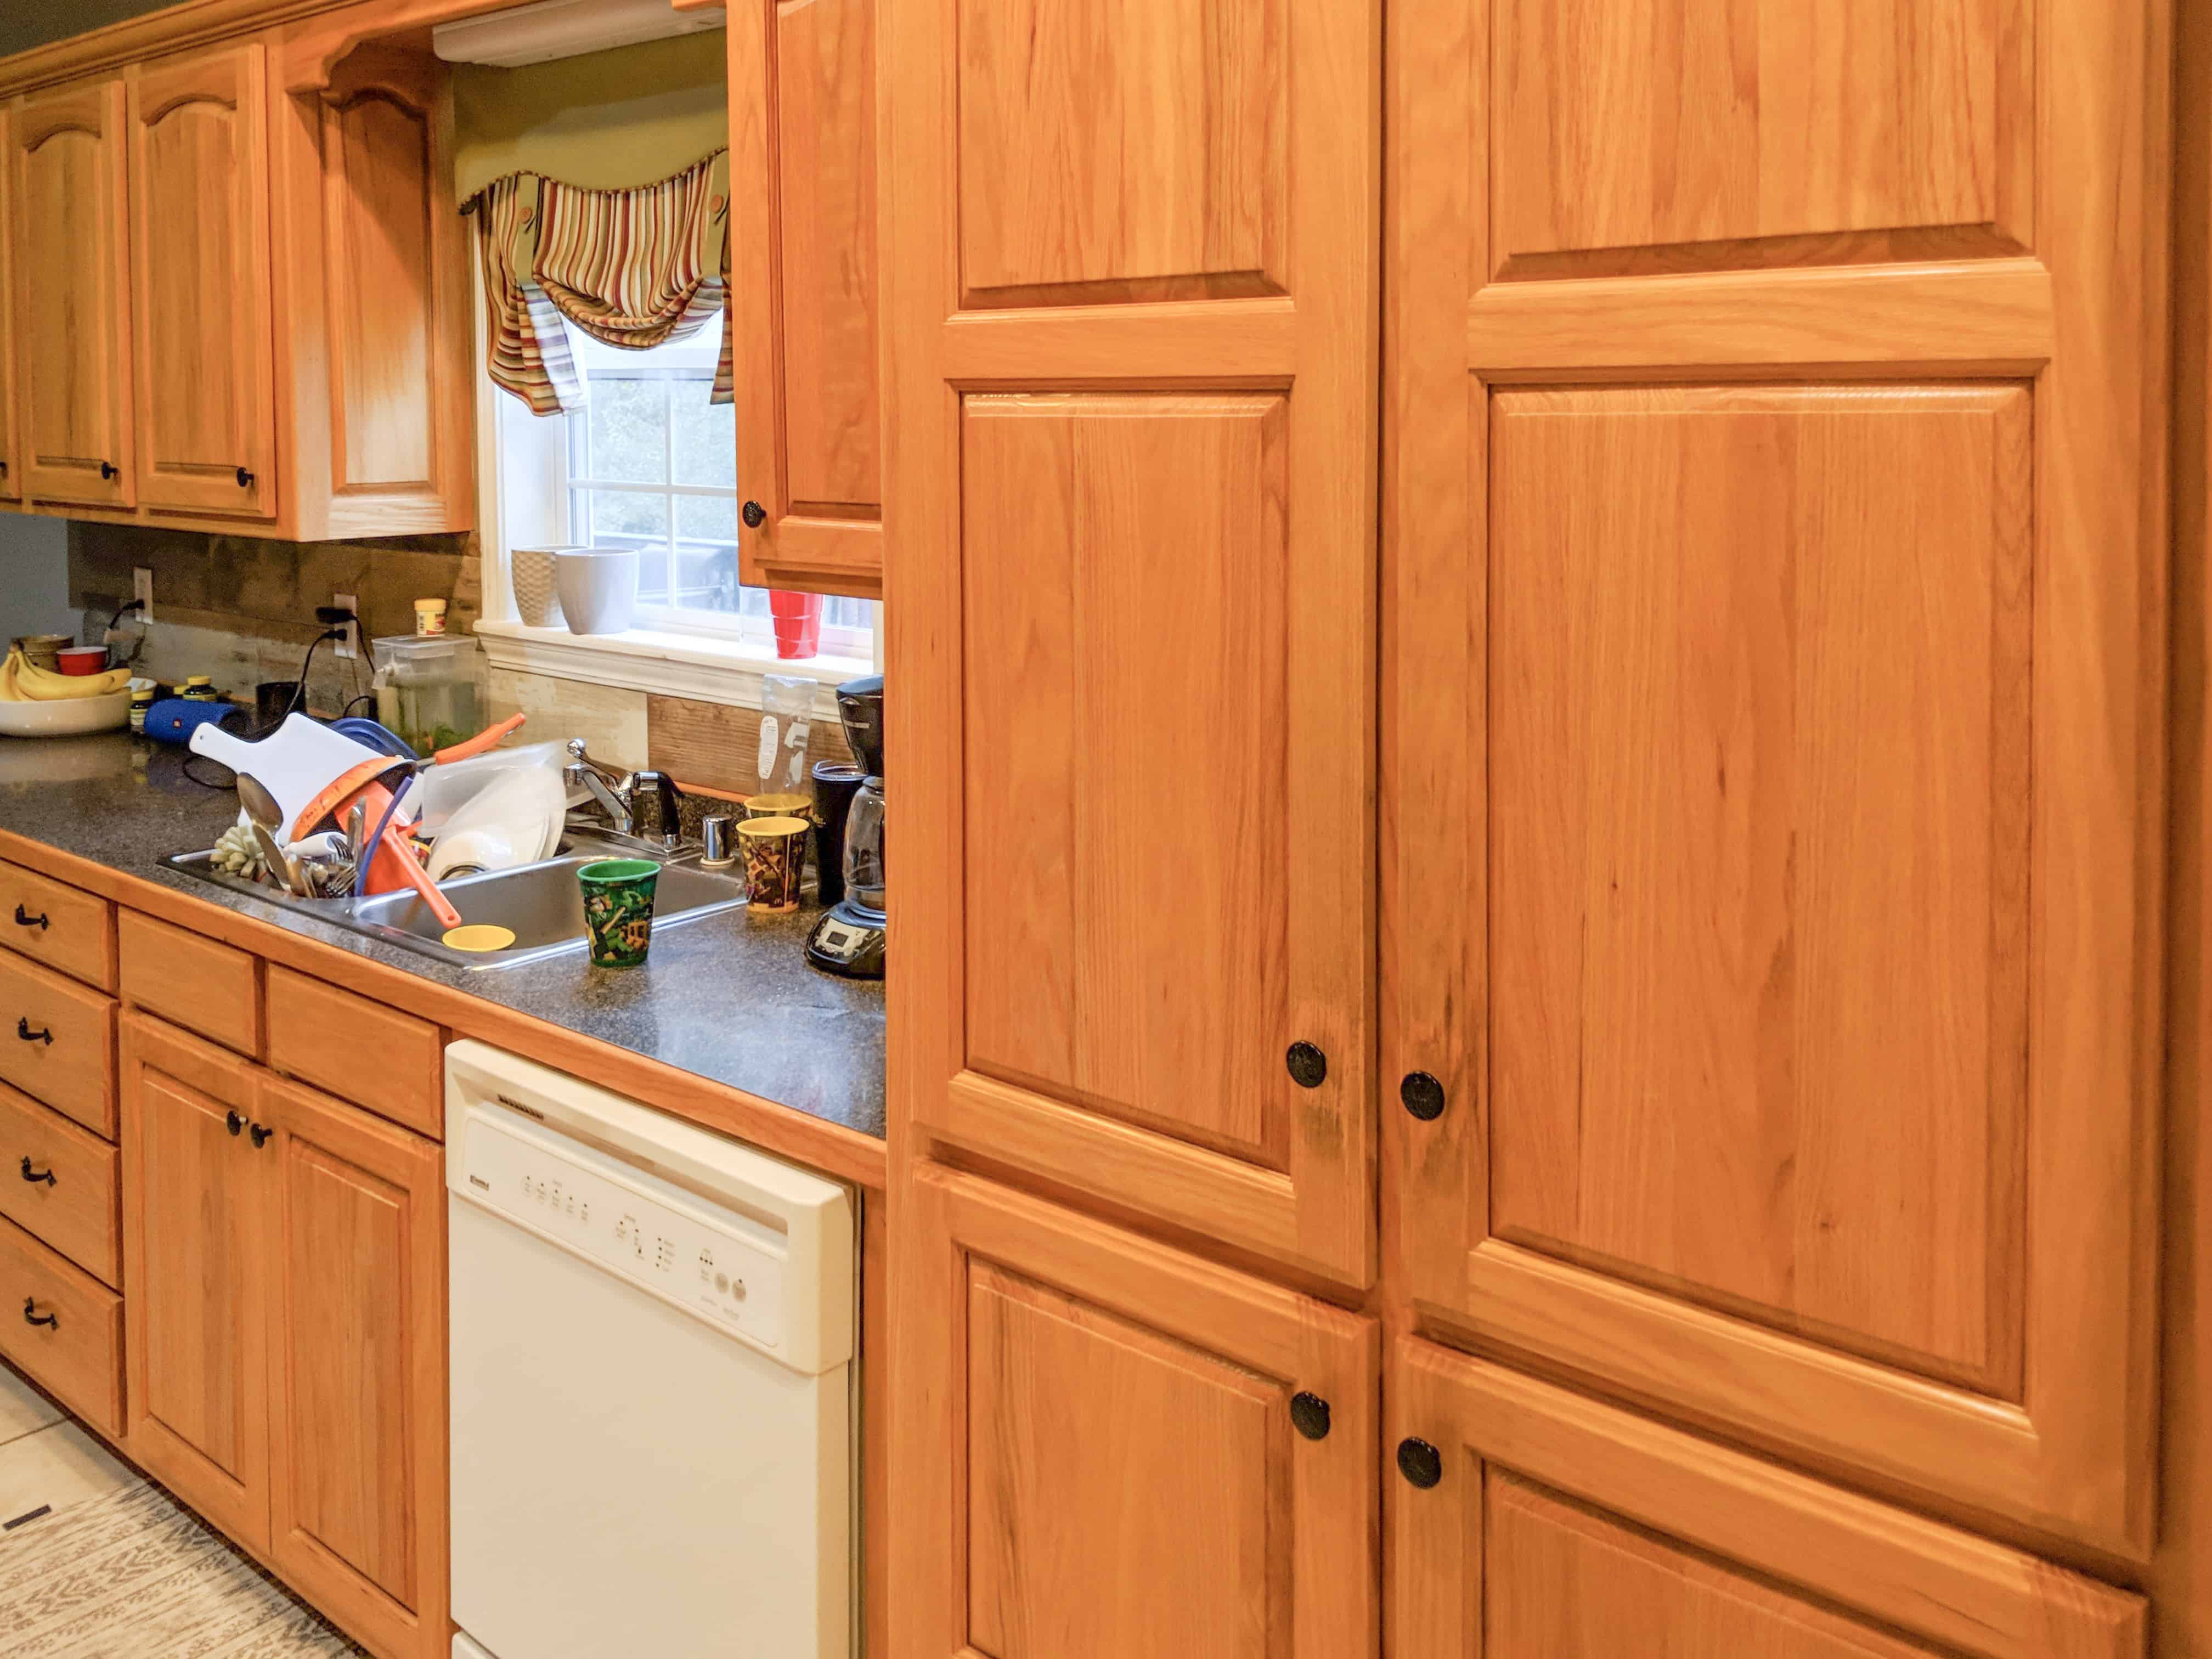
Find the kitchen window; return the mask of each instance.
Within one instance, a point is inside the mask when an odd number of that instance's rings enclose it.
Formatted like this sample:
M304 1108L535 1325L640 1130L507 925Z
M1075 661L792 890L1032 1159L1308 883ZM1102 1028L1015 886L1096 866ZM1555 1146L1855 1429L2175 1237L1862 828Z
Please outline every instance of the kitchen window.
M770 659L776 656L769 592L739 582L738 555L738 487L733 406L709 403L723 327L719 318L689 338L641 352L612 348L572 327L566 331L570 349L588 391L586 407L565 415L536 417L504 393L494 398L504 542L509 546L545 544L634 547L641 553L639 629L691 637L702 647L718 641ZM818 660L863 668L874 659L877 607L872 601L830 595L824 601Z

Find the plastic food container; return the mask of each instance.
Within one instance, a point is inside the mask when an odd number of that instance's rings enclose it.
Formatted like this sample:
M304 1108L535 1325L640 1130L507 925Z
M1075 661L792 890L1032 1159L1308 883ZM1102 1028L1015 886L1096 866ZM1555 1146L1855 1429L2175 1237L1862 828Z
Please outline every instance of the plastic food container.
M489 723L485 716L487 672L481 647L473 637L448 635L422 637L406 635L375 639L377 720L422 757L472 738Z
M71 646L61 649L58 653L60 673L70 676L86 677L102 672L106 669L108 652L106 647Z

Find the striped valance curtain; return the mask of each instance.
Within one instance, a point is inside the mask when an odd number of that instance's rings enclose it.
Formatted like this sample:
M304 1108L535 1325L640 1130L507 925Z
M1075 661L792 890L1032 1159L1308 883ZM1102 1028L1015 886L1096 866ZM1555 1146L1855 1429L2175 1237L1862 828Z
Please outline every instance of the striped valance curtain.
M562 318L611 346L641 350L690 337L729 302L728 159L724 149L665 181L629 189L586 189L530 173L513 173L487 185L463 206L476 217L486 295L490 378L542 416L577 410L585 404L584 383L568 352ZM732 331L726 323L712 402L730 403L735 398Z

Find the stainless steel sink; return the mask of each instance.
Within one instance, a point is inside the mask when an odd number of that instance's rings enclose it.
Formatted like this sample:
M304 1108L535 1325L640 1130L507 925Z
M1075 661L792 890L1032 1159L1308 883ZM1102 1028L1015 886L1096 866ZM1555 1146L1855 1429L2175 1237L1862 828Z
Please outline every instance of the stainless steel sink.
M645 857L634 846L571 832L555 858L533 865L443 882L441 890L468 924L493 924L513 930L516 943L501 951L459 951L440 942L446 929L419 896L412 891L373 896L356 902L342 898L307 899L215 871L206 852L171 856L161 861L182 873L470 970L495 969L585 951L586 941L578 868L599 859ZM675 927L744 905L745 884L738 873L699 868L693 852L671 858L654 854L663 867L655 886L655 930Z

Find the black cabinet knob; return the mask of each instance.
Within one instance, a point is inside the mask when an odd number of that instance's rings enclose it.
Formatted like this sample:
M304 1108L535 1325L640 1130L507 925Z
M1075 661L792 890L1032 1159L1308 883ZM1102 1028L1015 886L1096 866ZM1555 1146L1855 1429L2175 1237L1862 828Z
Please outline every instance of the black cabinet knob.
M26 1018L19 1017L17 1034L20 1040L26 1042L38 1042L51 1047L54 1040L50 1029L42 1028L35 1030L29 1027Z
M743 504L741 514L746 527L757 529L763 523L767 515L763 508L756 501L749 500Z
M51 1168L42 1171L34 1170L31 1158L27 1154L21 1158L21 1177L25 1182L34 1184L42 1182L51 1188L56 1185L56 1177Z
M26 1323L32 1326L58 1328L58 1319L57 1315L50 1314L41 1316L35 1313L35 1301L33 1297L27 1296L23 1306L23 1317Z
M255 481L256 474L241 465L236 470L235 477L238 486L242 489L250 488Z
M1432 1121L1443 1115L1446 1103L1445 1091L1440 1081L1430 1073L1417 1071L1408 1074L1402 1079L1400 1091L1401 1102L1406 1110L1418 1121Z
M1331 1427L1331 1407L1326 1400L1310 1392L1300 1391L1293 1396L1290 1403L1291 1422L1300 1434L1309 1440L1317 1441L1326 1437Z
M103 460L100 465L100 477L105 481L111 481L118 476L118 470L111 463Z
M234 1138L240 1135L246 1126L246 1121L234 1109L226 1111L226 1126L230 1135Z
M1408 1437L1401 1441L1396 1451L1396 1461L1401 1473L1410 1484L1419 1489L1432 1488L1440 1483L1443 1474L1441 1454L1436 1446L1419 1437Z
M250 1127L250 1138L253 1147L258 1150L262 1148L273 1135L274 1129L255 1123Z
M1318 1088L1327 1078L1328 1060L1324 1051L1311 1042L1301 1041L1292 1043L1286 1052L1285 1060L1290 1076L1299 1086L1308 1089Z
M15 908L14 919L16 924L22 927L35 927L43 931L50 926L48 915L42 913L35 916L30 915L24 906L20 902Z

